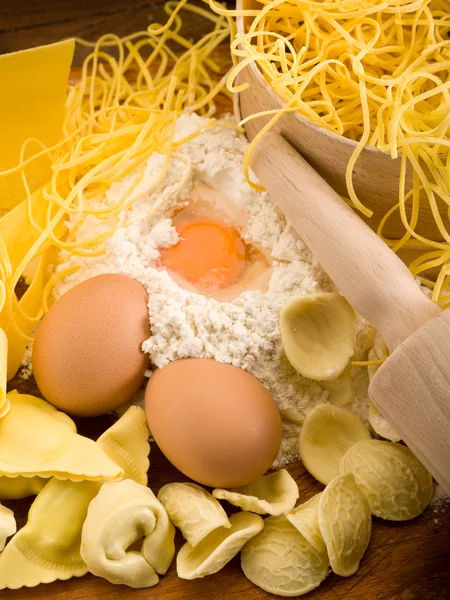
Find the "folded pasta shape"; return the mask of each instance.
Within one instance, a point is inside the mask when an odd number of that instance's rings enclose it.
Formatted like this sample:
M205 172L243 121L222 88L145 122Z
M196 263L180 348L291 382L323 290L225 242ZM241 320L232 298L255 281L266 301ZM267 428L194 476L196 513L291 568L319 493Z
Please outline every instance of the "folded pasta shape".
M314 548L286 518L286 516L269 516L265 521L263 531L249 541L245 546L241 554L241 567L246 577L253 583L269 593L286 597L296 597L305 594L319 586L329 573L329 563L326 549L320 552Z
M297 507L288 514L286 516L287 520L299 531L310 545L319 552L324 552L326 549L324 541L320 530L318 514L319 508L319 504L321 493L319 493Z
M0 327L0 418L4 417L9 411L10 407L10 403L6 396L7 374L7 366L8 344L8 340L4 330ZM4 303L1 301L0 306Z
M6 542L7 538L15 534L17 530L16 522L13 511L6 507L0 504L0 552L4 549Z
M220 504L208 491L196 484L190 483L171 483L162 487L158 494L158 499L166 509L173 524L180 529L183 535L193 548L214 530L220 527L230 528L231 524L224 510Z
M20 475L29 476L55 477L72 481L97 480L120 480L123 476L123 470L105 454L99 446L89 439L77 434L75 425L70 418L45 401L30 395L23 395L14 390L7 395L12 407L7 415L0 420L0 437L2 441L0 448L0 476L16 477Z
M32 587L42 583L49 583L58 579L65 580L75 576L81 576L87 573L88 569L82 558L80 552L82 527L87 515L89 504L99 491L103 482L97 481L73 482L52 477L35 499L30 509L27 523L10 541L0 556L0 589L7 588L16 589L23 586ZM149 452L148 440L142 436L142 422L145 417L144 411L137 407L132 407L97 440L97 444L111 460L122 466L125 477L135 476L139 481L146 477L148 461L143 460L141 455Z
M0 477L0 500L19 499L37 495L48 481L49 480L39 477L27 477L19 476L14 478L8 477Z
M150 451L149 434L145 413L139 406L130 406L117 422L102 434L97 441L97 445L118 465L123 469L124 475L124 479L131 479L143 485L147 485L148 479L147 474L150 466L149 455Z
M81 554L91 573L104 578L115 584L123 584L135 588L151 587L159 582L159 576L166 573L173 559L175 552L174 538L175 530L163 506L150 489L129 479L118 482L105 483L98 494L91 502L82 531ZM128 549L137 541L144 539L140 551Z
M297 484L290 474L284 469L277 472L263 476L251 483L237 488L227 489L215 489L212 493L215 498L226 500L232 504L241 508L244 510L260 514L280 515L289 513L293 508L299 496L299 492Z
M177 556L177 573L180 578L190 580L207 576L220 571L232 558L237 555L248 541L262 531L264 527L264 520L258 515L247 512L239 512L232 515L229 519L231 524L230 528L218 527L193 548L187 541L182 547Z

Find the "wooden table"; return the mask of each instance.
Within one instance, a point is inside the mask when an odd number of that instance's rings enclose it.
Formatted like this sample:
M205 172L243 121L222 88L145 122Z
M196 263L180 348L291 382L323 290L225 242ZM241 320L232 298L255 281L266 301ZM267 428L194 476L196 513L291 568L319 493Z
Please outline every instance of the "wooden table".
M450 600L450 505L446 509L437 513L430 509L414 521L405 523L389 523L375 518L371 543L356 575L346 579L331 575L319 588L308 595L311 600ZM145 23L165 20L162 0L0 0L0 53L52 42L68 36L78 36L93 40L103 33L112 32L122 35L144 28ZM88 575L82 578L35 588L1 592L1 600L35 600L43 598L50 600L135 600L149 598L156 600L261 600L273 597L252 585L241 573L238 556L219 573L201 580L189 582L177 578L174 564L156 587L149 590L132 590L123 586L115 586L104 580ZM163 484L173 481L182 481L187 479L173 468L153 443L151 454L151 468L149 474L149 484L155 494ZM299 462L288 468L299 484L301 499L305 500L322 489ZM77 422L79 432L95 439L111 422L109 417ZM20 526L25 523L30 500L4 503L14 509ZM205 22L191 16L186 18L187 27L199 38L207 29ZM32 380L25 383L17 379L11 383L11 388L18 387L20 391L31 393L36 391ZM84 53L78 49L74 64L80 64ZM222 47L222 60L227 61L227 49ZM177 548L182 544L181 536L177 534ZM232 105L226 104L220 109L229 111Z

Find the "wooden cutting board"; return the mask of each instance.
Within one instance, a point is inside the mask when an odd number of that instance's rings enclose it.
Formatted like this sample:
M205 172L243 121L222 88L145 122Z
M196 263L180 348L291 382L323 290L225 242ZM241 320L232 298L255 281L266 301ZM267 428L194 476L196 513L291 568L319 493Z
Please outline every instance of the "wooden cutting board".
M421 517L406 523L385 522L375 518L370 545L358 572L350 578L342 578L331 574L319 588L306 596L311 599L332 600L448 600L450 596L450 503L437 511L429 507ZM88 575L82 578L40 586L31 589L5 590L1 592L1 600L35 600L45 598L49 600L135 600L152 598L156 600L261 600L275 597L252 585L244 576L240 569L239 557L235 557L220 573L195 581L178 580L174 563L156 587L145 590L133 590L124 586L115 586L104 580ZM83 35L91 38L112 30L122 36L139 27L150 16L162 20L161 3L136 0L136 14L131 3L120 0L111 0L92 3L84 0L74 4L81 13L80 20L61 19L62 29L58 30L58 17L66 15L69 2L65 0L54 0L45 4L45 10L52 14L47 20L52 26L46 27L44 4L36 15L44 21L37 26L35 36L26 10L21 10L22 27L8 32L8 23L15 25L19 17L13 19L1 2L0 11L5 25L0 32L0 49L9 51L42 43L48 43L69 35ZM152 443L149 485L155 493L168 482L188 480L163 457L156 445ZM323 489L306 471L299 461L287 468L299 484L300 500L304 501ZM77 421L78 432L95 439L111 424L111 417ZM19 527L24 525L32 499L4 503L15 511ZM16 388L23 393L38 393L33 380L23 381L17 378L10 384L10 389ZM199 30L200 24L196 15L186 17L186 25L194 31ZM232 112L231 102L223 97L219 104L219 113ZM230 62L226 46L219 49L217 58L225 63ZM102 20L95 16L94 5L107 12ZM34 10L36 6L32 0L25 0L28 10ZM177 549L182 545L182 537L177 532ZM121 10L113 10L116 4ZM11 7L16 3L7 1Z

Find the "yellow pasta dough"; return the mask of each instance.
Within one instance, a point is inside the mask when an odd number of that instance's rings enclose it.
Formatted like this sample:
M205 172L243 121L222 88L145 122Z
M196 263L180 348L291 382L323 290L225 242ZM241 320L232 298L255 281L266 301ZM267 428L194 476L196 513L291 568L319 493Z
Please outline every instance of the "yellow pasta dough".
M286 517L288 520L318 552L323 552L326 550L324 541L320 530L318 518L319 503L321 495L321 493L317 494L307 501L301 504L291 511Z
M37 495L48 481L48 479L40 477L28 477L18 476L13 478L4 476L0 478L0 500L19 499L31 496Z
M264 521L260 516L247 512L234 513L230 518L231 528L220 527L214 530L193 548L187 541L179 552L177 558L177 573L180 578L190 580L207 576L216 573L226 565L242 548L249 540L260 532L264 526Z
M373 515L388 520L403 521L415 518L428 506L433 494L433 481L430 475L408 447L400 444L377 440L363 440L352 446L341 459L339 467L341 473L349 473L353 474L359 487L366 496Z
M284 516L271 516L264 521L264 530L248 542L241 553L241 565L244 573L251 582L270 593L287 597L292 597L305 594L319 586L329 573L329 563L326 551L319 551L310 544Z
M284 305L280 313L279 322L280 332L283 348L289 361L298 372L305 377L319 381L336 379L342 374L355 350L356 330L356 317L354 311L345 299L338 293L318 293L296 298Z
M348 473L338 476L331 481L320 495L318 511L318 521L321 533L324 540L332 569L337 574L344 577L352 575L358 570L360 561L368 546L371 534L372 522L370 507L363 493L358 486L352 474Z
M7 538L16 533L17 527L15 518L12 510L0 504L0 552L4 549L6 542Z
M96 497L90 503L87 516L82 529L81 554L91 573L104 578L112 583L127 585L134 588L144 588L154 586L159 580L158 574L162 575L166 573L173 559L175 552L174 538L175 530L169 519L166 511L150 489L130 479L126 479L120 482L105 483ZM143 539L140 550L126 550L134 543Z
M73 481L94 480L117 480L123 477L123 470L115 463L91 440L77 434L75 425L71 419L45 401L33 396L20 394L15 390L7 395L11 405L9 413L0 420L0 437L2 441L0 448L0 475L12 477L20 475L49 477L54 476L60 479L69 479Z
M163 505L167 511L171 520L177 528L179 528L185 538L192 547L196 546L216 528L230 528L231 524L222 506L211 494L199 485L192 483L171 483L162 487L158 494L158 499Z
M301 459L307 469L317 480L326 485L339 473L339 461L345 453L352 445L361 440L370 440L372 435L357 416L348 410L328 404L319 404L307 416L301 428L299 439L299 451Z
M59 579L63 580L86 574L88 569L81 557L80 551L82 527L86 517L89 504L101 489L102 481L88 481L76 482L59 480L53 477L37 496L30 509L26 525L14 536L0 555L0 589L7 588L16 589L24 586L31 587ZM142 440L142 422L145 417L144 411L137 407L132 407L96 441L97 445L114 461L123 466L125 477L136 476L141 482L146 475L146 471L140 457L149 450L147 439ZM141 464L140 469L137 473L133 465ZM141 439L141 443L136 445L136 437Z
M247 511L262 514L278 515L290 512L295 505L299 495L298 485L285 468L277 472L263 476L251 483L237 488L225 489L217 489L213 490L213 497L226 501Z

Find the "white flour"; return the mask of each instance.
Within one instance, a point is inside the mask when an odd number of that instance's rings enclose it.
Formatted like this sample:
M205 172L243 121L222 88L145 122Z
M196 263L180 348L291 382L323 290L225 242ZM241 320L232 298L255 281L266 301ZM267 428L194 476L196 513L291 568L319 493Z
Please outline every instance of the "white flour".
M276 402L284 418L284 438L276 466L288 463L297 456L297 442L299 426L306 415L316 404L326 401L329 394L316 383L302 377L292 368L283 355L278 328L278 313L283 304L293 296L331 290L333 286L301 241L297 239L268 195L251 190L243 177L242 160L248 142L234 129L219 123L180 148L180 155L170 161L168 174L155 192L149 195L148 190L161 171L164 157L153 155L148 162L140 189L144 194L122 218L122 224L109 241L106 254L97 258L64 257L63 267L81 265L80 271L66 277L56 290L58 296L88 277L107 272L120 272L135 278L145 286L149 295L148 309L152 336L142 344L155 367L162 367L172 360L188 357L212 358L245 369L261 381ZM250 216L243 236L246 241L268 250L274 262L268 292L246 291L231 302L221 302L180 288L167 273L151 267L150 263L158 257L158 249L171 246L177 241L177 233L166 213L168 209L183 206L194 182L202 182L214 189L228 195L235 204ZM366 420L368 376L365 369L352 368L353 400L350 408ZM358 327L356 359L365 359L373 341L373 330L361 320ZM181 138L196 130L206 120L195 115L180 117L176 134ZM131 181L130 176L125 182L112 185L104 202L114 202ZM91 230L105 226L91 219L87 225ZM162 206L155 213L154 206Z

